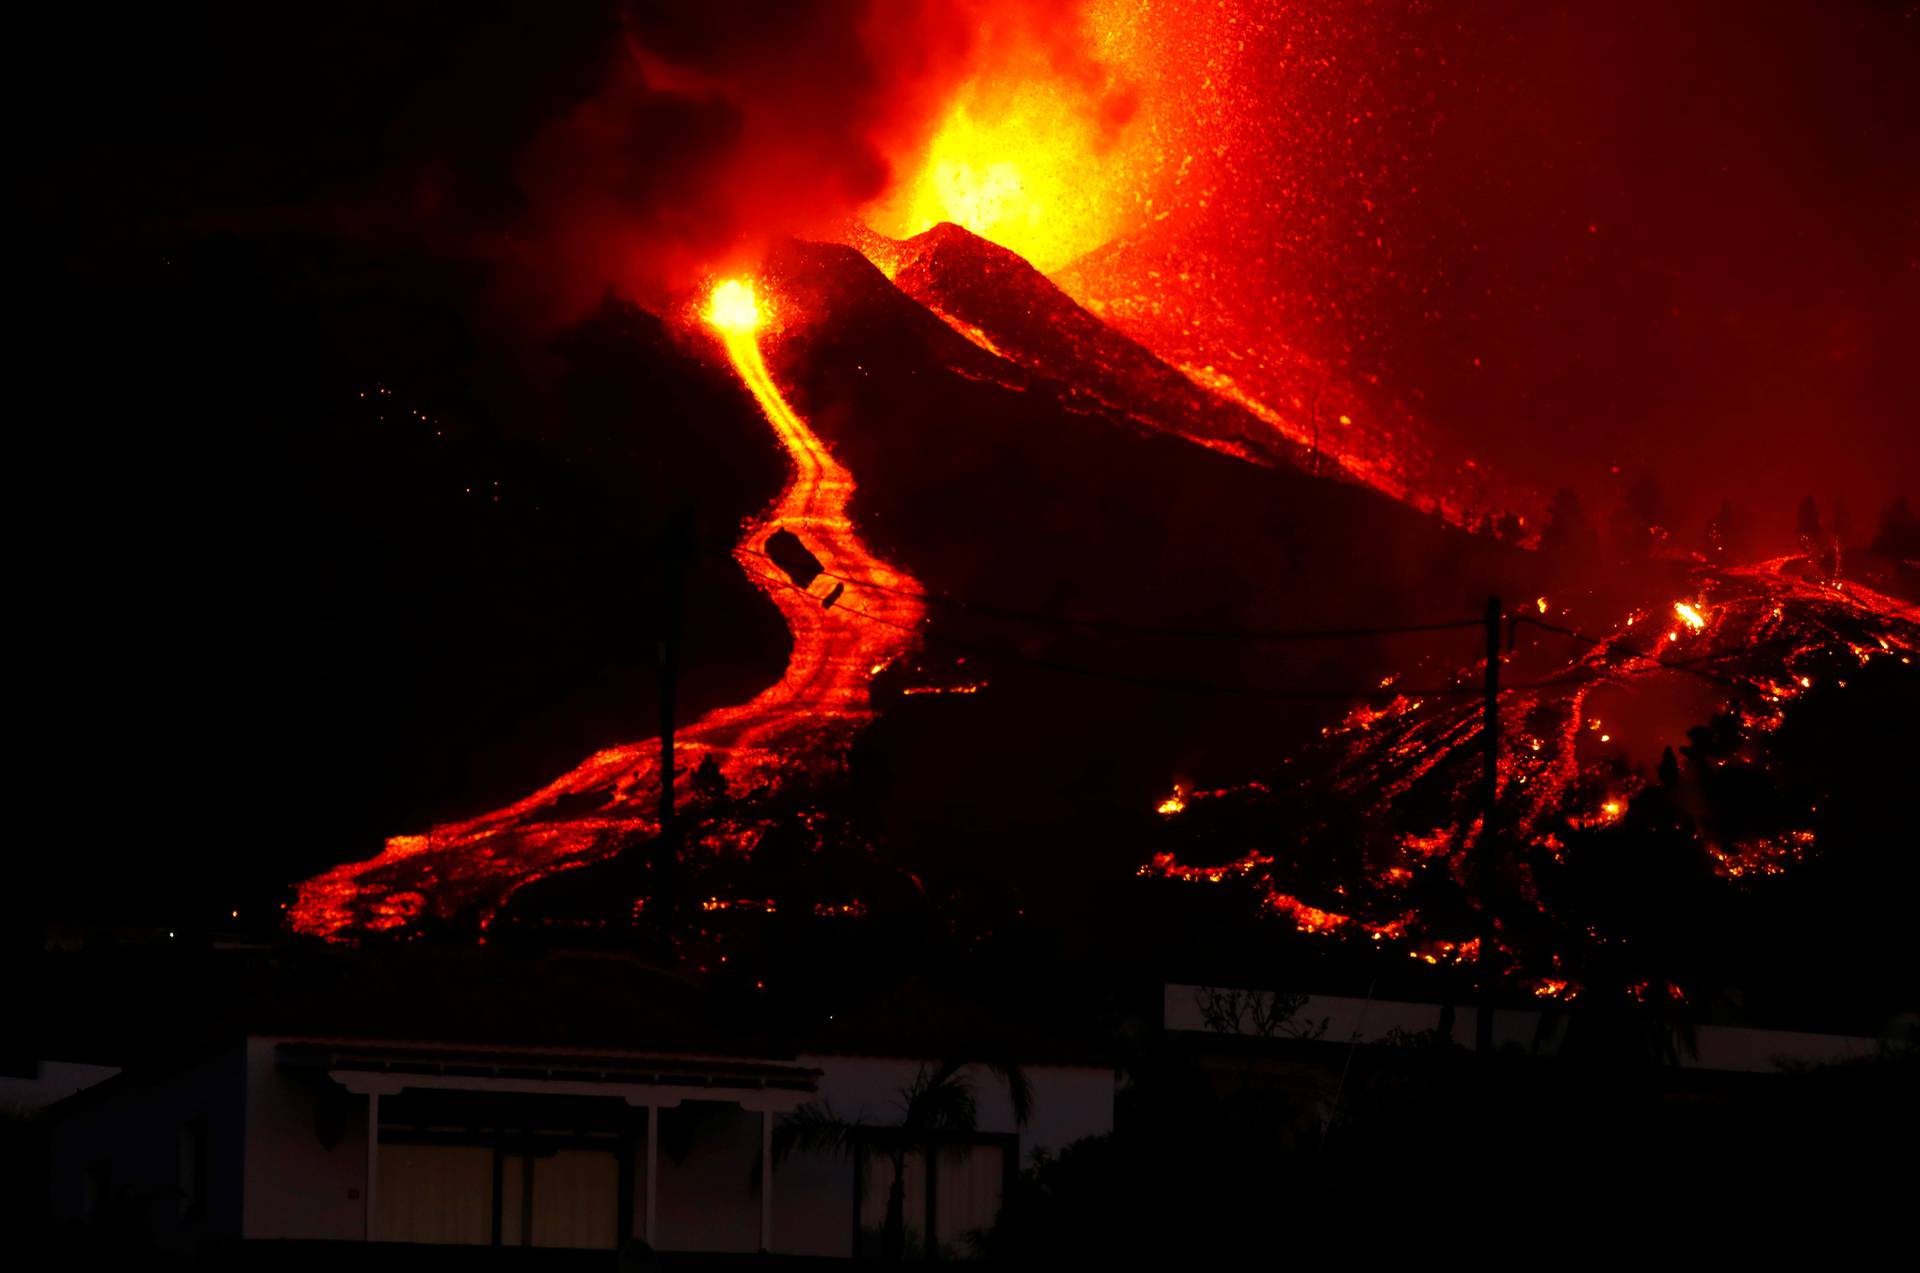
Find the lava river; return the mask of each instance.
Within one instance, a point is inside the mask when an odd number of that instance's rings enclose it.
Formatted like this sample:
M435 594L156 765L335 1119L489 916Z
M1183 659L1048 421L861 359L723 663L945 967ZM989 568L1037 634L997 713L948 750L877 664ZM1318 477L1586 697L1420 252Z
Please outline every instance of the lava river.
M914 643L922 612L916 580L872 555L855 533L847 510L856 484L782 395L764 360L759 342L769 314L750 282L731 280L716 286L703 316L793 461L789 480L770 510L746 528L733 553L754 584L783 612L794 646L783 678L745 704L719 709L675 732L675 773L689 773L710 755L735 791L767 787L838 762L843 746L872 715L868 690L873 675ZM605 748L533 794L488 814L389 839L378 857L341 865L302 884L288 917L295 932L327 938L396 928L424 917L471 919L484 927L514 890L544 875L603 858L658 831L659 743L654 739ZM798 587L765 555L766 540L781 529L796 535L825 569L807 588Z

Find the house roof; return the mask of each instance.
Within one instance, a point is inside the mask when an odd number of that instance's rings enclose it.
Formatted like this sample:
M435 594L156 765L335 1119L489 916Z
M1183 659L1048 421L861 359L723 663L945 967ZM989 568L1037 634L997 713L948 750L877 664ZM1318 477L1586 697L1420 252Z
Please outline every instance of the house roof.
M780 1060L662 1052L614 1051L572 1048L486 1047L400 1043L372 1040L303 1038L281 1041L276 1047L279 1064L287 1067L324 1070L336 1076L349 1073L423 1079L527 1080L553 1083L668 1086L709 1090L718 1095L746 1090L813 1091L820 1070Z

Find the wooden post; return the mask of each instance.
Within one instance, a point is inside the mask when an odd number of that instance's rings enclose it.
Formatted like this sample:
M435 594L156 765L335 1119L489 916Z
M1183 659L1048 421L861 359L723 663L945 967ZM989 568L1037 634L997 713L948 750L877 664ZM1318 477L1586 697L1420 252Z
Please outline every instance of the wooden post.
M649 1248L658 1251L657 1229L657 1168L658 1106L648 1104L646 1125L645 1226L645 1240Z
M1495 881L1497 845L1496 818L1498 789L1500 632L1503 608L1499 596L1488 599L1484 617L1486 644L1483 733L1483 818L1479 849L1478 877L1480 897L1481 927L1478 965L1479 1000L1476 1024L1476 1052L1484 1057L1491 1054L1494 1046L1493 1027L1495 931L1492 918L1492 893Z
M676 707L685 578L694 545L695 522L691 510L680 510L669 519L662 548L659 630L657 648L659 671L659 828L651 858L649 912L657 918L662 956L670 963L673 957L672 932L677 923L679 900L678 828L676 815L675 782Z
M669 524L663 549L662 580L659 597L660 629L657 640L659 727L659 807L660 835L664 843L671 845L675 809L674 768L677 684L682 600L685 570L681 520L676 518Z
M760 1249L764 1254L772 1251L772 1208L773 1170L772 1145L773 1111L769 1108L762 1110L762 1124Z
M375 1091L368 1094L367 1148L366 1173L364 1196L365 1210L364 1241L374 1240L378 1175L379 1115L380 1092Z

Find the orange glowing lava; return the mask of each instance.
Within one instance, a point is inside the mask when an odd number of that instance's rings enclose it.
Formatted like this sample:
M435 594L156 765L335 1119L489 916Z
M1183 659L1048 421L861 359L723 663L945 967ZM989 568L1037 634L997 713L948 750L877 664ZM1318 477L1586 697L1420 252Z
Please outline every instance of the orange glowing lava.
M733 790L765 787L836 764L851 733L871 717L868 689L873 673L912 647L923 612L917 581L871 554L855 532L848 512L856 482L788 403L764 361L760 336L776 315L749 280L727 280L713 288L701 317L719 336L732 366L786 449L794 467L775 505L746 529L733 554L757 587L780 609L794 637L785 676L745 704L712 711L676 734L675 773L688 772L711 755ZM513 891L536 878L607 856L658 830L658 740L605 748L525 799L472 819L439 825L424 834L393 836L377 858L340 866L303 884L288 919L295 931L324 938L402 927L428 912L440 919L474 918L483 928ZM795 534L825 569L808 591L796 587L765 557L761 545L777 529ZM828 606L826 594L841 585L844 591Z
M763 318L753 284L750 280L733 279L722 282L713 289L703 316L714 328L727 333L749 333L758 329Z

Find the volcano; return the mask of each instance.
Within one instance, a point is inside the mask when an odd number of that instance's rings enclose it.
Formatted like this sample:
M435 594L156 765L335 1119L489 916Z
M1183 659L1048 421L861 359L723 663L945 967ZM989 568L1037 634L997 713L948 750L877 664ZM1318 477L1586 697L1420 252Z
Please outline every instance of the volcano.
M716 914L799 908L823 916L861 914L873 899L958 869L1010 882L1030 903L1071 908L1089 881L1130 873L1251 888L1261 908L1309 934L1392 943L1426 964L1475 960L1482 913L1500 913L1499 966L1547 994L1576 995L1607 980L1582 960L1581 842L1688 796L1699 861L1732 890L1820 855L1816 797L1768 798L1769 817L1722 826L1705 810L1706 768L1787 772L1770 739L1799 737L1796 700L1813 685L1912 666L1920 625L1912 604L1784 558L1743 567L1664 559L1569 588L1569 563L1459 525L1338 454L1323 454L1106 323L1013 254L950 225L904 241L785 242L762 262L759 289L733 282L681 322L680 359L768 428L788 460L786 487L707 558L731 565L785 618L784 676L733 705L710 701L676 736L678 902L709 917L680 939L721 959ZM659 741L616 737L562 777L503 807L448 820L306 882L290 915L296 931L337 939L430 926L484 934L498 924L620 928L660 902ZM1495 871L1479 798L1481 602L1490 594L1539 600L1509 606ZM1699 729L1686 781L1622 750L1625 739L1683 738Z
M763 801L798 782L838 773L872 709L899 706L885 726L894 749L882 823L941 842L980 834L979 816L952 821L953 792L992 790L1004 807L998 853L1041 847L1069 867L1054 829L1094 791L1147 790L1208 755L1270 755L1310 732L1326 684L1374 683L1403 655L1359 635L1335 645L1236 640L1236 635L1319 627L1365 631L1377 615L1458 618L1473 597L1526 564L1503 546L1466 536L1359 484L1301 470L1313 460L1245 411L1209 394L1076 306L1017 258L952 226L903 244L894 282L853 248L794 242L774 252L763 267L773 312L763 331L706 337L709 374L745 385L796 465L785 493L739 539L737 563L789 619L788 674L752 704L715 710L683 727L675 764L693 781L711 756L720 793ZM573 771L508 806L391 839L379 858L344 865L304 885L291 913L296 930L327 937L401 928L417 920L483 929L517 889L556 872L619 856L657 832L657 743L612 740ZM826 569L811 593L783 575L767 547L784 530L821 558ZM732 816L695 835L746 850L764 829ZM971 711L959 721L927 703L964 688ZM834 548L848 515L874 550Z

